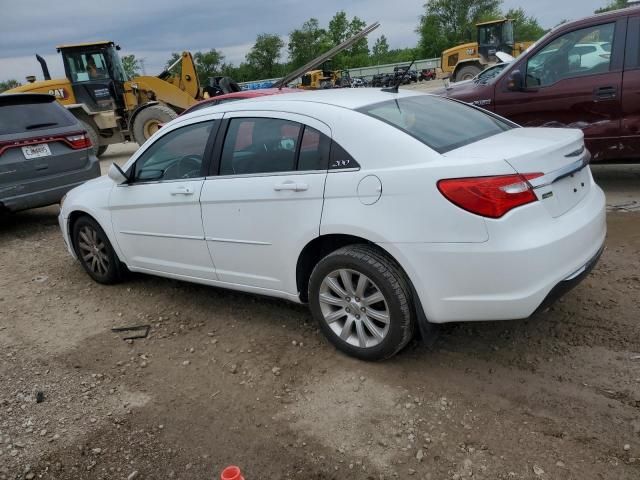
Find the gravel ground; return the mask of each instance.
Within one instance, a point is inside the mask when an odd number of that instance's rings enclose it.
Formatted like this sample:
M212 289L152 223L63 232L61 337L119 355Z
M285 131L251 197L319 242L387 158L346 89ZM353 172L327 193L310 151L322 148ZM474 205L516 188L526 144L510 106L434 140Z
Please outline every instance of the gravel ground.
M619 205L638 201L639 167L595 167L596 174L606 188L610 205L607 251L591 276L547 312L525 321L445 325L430 350L416 343L385 363L363 363L341 355L326 343L304 307L276 300L141 275L131 275L125 283L109 287L94 284L65 251L56 223L57 207L33 210L2 219L0 234L0 479L215 479L224 465L239 464L247 479L396 479L639 479L640 470L640 213ZM150 323L149 338L126 342L111 327ZM112 147L102 163L123 162L133 146Z

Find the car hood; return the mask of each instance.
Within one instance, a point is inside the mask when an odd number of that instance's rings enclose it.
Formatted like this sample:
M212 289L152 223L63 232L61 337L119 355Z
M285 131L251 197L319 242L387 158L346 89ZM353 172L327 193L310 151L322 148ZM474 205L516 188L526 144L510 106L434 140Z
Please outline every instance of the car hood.
M448 87L444 87L436 89L430 92L437 95L450 97L454 98L458 98L458 95L472 95L484 87L486 87L486 85L477 84L473 79L469 79L471 80L467 80L451 83L450 83Z

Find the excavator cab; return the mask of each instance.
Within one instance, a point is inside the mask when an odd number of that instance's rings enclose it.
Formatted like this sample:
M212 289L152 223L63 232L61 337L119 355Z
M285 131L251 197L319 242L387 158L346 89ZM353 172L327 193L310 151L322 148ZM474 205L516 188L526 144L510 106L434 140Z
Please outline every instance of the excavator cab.
M128 80L117 51L119 47L113 42L97 42L80 44L58 46L57 51L61 53L66 75L71 84L77 103L85 104L93 111L104 111L113 110L120 111L125 108L124 95L124 84Z
M480 56L485 58L489 62L494 62L499 61L496 57L496 53L501 51L512 55L515 43L514 38L513 21L508 19L500 19L477 24L477 34L478 52Z

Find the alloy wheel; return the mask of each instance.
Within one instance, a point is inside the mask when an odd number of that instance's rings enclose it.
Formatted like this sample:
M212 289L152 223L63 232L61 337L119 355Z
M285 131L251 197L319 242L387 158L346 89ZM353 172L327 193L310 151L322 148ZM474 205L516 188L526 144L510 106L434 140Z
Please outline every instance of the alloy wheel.
M330 273L323 279L319 292L319 299L320 307L324 320L335 334L348 344L362 348L368 348L376 346L384 340L389 330L390 320L389 308L382 292L372 280L362 273L351 269L338 269Z
M101 276L106 275L109 270L110 259L107 250L107 245L100 237L97 231L88 225L83 225L79 232L78 247L82 258L86 266L95 274Z

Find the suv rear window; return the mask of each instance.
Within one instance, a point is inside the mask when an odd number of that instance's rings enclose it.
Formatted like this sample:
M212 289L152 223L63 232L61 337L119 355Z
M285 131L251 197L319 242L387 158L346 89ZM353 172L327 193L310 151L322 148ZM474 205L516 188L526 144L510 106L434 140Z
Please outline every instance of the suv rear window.
M45 129L61 127L74 125L76 121L74 116L61 106L55 101L48 102L44 103L40 102L35 103L27 101L24 103L7 102L0 105L0 135L24 133Z
M417 139L439 153L443 153L500 133L515 127L516 124L508 123L488 113L452 100L430 95L420 95L394 99L362 107L358 111L378 119L395 127Z

